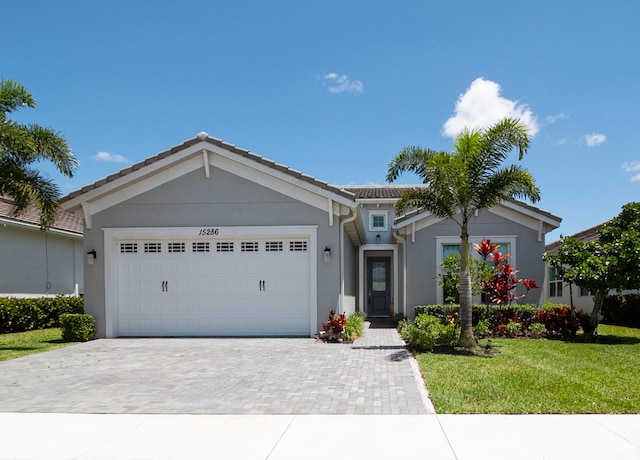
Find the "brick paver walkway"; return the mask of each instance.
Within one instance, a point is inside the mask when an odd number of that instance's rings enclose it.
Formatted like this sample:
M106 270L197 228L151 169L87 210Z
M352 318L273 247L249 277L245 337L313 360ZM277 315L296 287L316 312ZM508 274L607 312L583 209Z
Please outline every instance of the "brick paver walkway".
M0 412L123 413L214 414L423 414L430 411L416 377L415 368L396 331L392 329L368 329L364 337L351 344L322 344L311 339L281 338L242 338L104 339L0 363Z

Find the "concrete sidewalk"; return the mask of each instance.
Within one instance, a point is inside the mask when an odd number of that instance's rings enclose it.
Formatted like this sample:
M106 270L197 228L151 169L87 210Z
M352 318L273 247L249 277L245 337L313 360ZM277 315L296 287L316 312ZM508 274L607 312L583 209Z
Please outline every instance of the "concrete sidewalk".
M640 415L398 415L376 416L350 415L216 415L68 414L0 413L0 459L62 460L135 459L223 459L227 460L342 459L365 459L418 458L443 460L514 459L579 460L599 459L640 459Z

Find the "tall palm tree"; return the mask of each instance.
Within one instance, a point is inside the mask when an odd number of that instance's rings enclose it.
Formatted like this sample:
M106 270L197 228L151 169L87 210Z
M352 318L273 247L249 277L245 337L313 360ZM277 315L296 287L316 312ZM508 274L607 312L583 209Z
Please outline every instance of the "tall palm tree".
M49 128L36 124L24 125L10 119L7 115L22 107L35 108L37 104L33 97L21 84L8 80L0 80L0 195L6 195L13 199L16 214L22 211L30 204L34 204L40 211L40 224L43 229L50 227L55 219L56 212L58 208L59 189L51 180L32 167L34 163L43 160L51 161L63 175L71 178L79 164L63 136Z
M539 190L532 175L526 170L516 165L501 166L510 152L517 148L520 161L528 149L530 142L526 127L518 119L507 118L486 129L465 129L454 140L454 151L450 153L412 146L403 148L391 161L388 168L387 181L392 182L405 172L412 172L419 176L427 187L413 189L405 193L399 200L396 206L398 212L403 212L409 208L423 208L438 217L453 219L461 227L460 313L461 333L459 346L475 347L472 324L472 293L469 266L469 242L468 225L477 210L488 209L507 199L524 198L534 202L540 199Z

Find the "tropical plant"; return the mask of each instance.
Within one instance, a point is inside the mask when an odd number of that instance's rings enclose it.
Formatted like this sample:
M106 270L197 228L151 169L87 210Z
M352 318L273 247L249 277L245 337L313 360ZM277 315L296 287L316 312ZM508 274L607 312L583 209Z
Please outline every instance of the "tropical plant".
M472 324L472 288L469 267L469 223L477 211L490 208L506 200L524 198L535 202L540 198L539 191L531 174L517 165L502 166L509 153L517 148L520 161L528 149L530 141L525 125L515 118L507 118L486 129L464 129L455 139L453 152L436 151L414 146L405 147L390 162L386 179L393 183L403 172L411 172L419 176L427 187L418 187L406 192L398 201L396 207L399 213L411 208L422 208L438 217L452 219L460 226L461 234L460 257L460 311L461 331L459 345L466 347L475 347Z
M42 228L46 229L53 223L58 207L59 190L55 183L31 166L42 160L51 161L62 175L72 177L79 163L73 155L64 137L51 129L37 124L20 124L7 116L19 108L26 107L35 108L37 104L34 98L21 84L8 80L0 80L0 194L12 197L16 214L22 211L30 204L34 204L40 211L40 223Z
M610 290L636 289L640 287L640 222L640 201L624 205L619 215L601 226L599 240L587 242L583 242L571 237L562 238L562 243L556 254L545 254L543 258L556 268L558 277L565 282L574 284L595 293L590 326L584 329L587 339L591 339L597 327L599 314L606 296Z

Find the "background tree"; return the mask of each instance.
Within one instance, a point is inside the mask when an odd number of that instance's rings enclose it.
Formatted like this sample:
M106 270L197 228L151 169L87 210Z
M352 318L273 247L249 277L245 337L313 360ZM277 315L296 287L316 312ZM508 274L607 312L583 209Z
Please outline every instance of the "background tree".
M21 84L8 80L1 80L0 85L0 195L8 196L14 200L16 214L24 210L29 204L33 204L39 209L41 227L46 229L53 223L58 207L59 189L51 180L31 166L41 160L51 161L62 174L68 177L72 177L78 165L77 159L73 155L64 137L51 129L35 124L24 125L10 119L7 115L22 107L36 108L37 103L32 96Z
M600 240L588 242L582 242L572 237L564 237L556 254L545 254L544 259L556 268L558 277L565 282L587 289L594 294L594 306L590 316L591 326L586 332L587 340L591 338L598 325L598 318L605 298L610 290L640 289L640 202L632 202L623 206L620 214L600 227Z
M520 161L528 149L530 142L526 127L518 119L507 118L486 129L465 129L454 140L454 151L450 153L412 146L406 147L397 154L389 164L387 180L392 182L405 172L412 172L419 176L427 187L413 189L405 193L399 200L396 206L399 213L411 208L424 208L435 216L454 220L461 228L460 265L460 315L461 333L459 346L474 347L472 319L472 289L469 268L469 242L468 225L476 211L490 208L503 201L516 198L524 198L536 202L539 198L539 191L531 174L526 170L516 165L502 166L509 153L517 148Z

